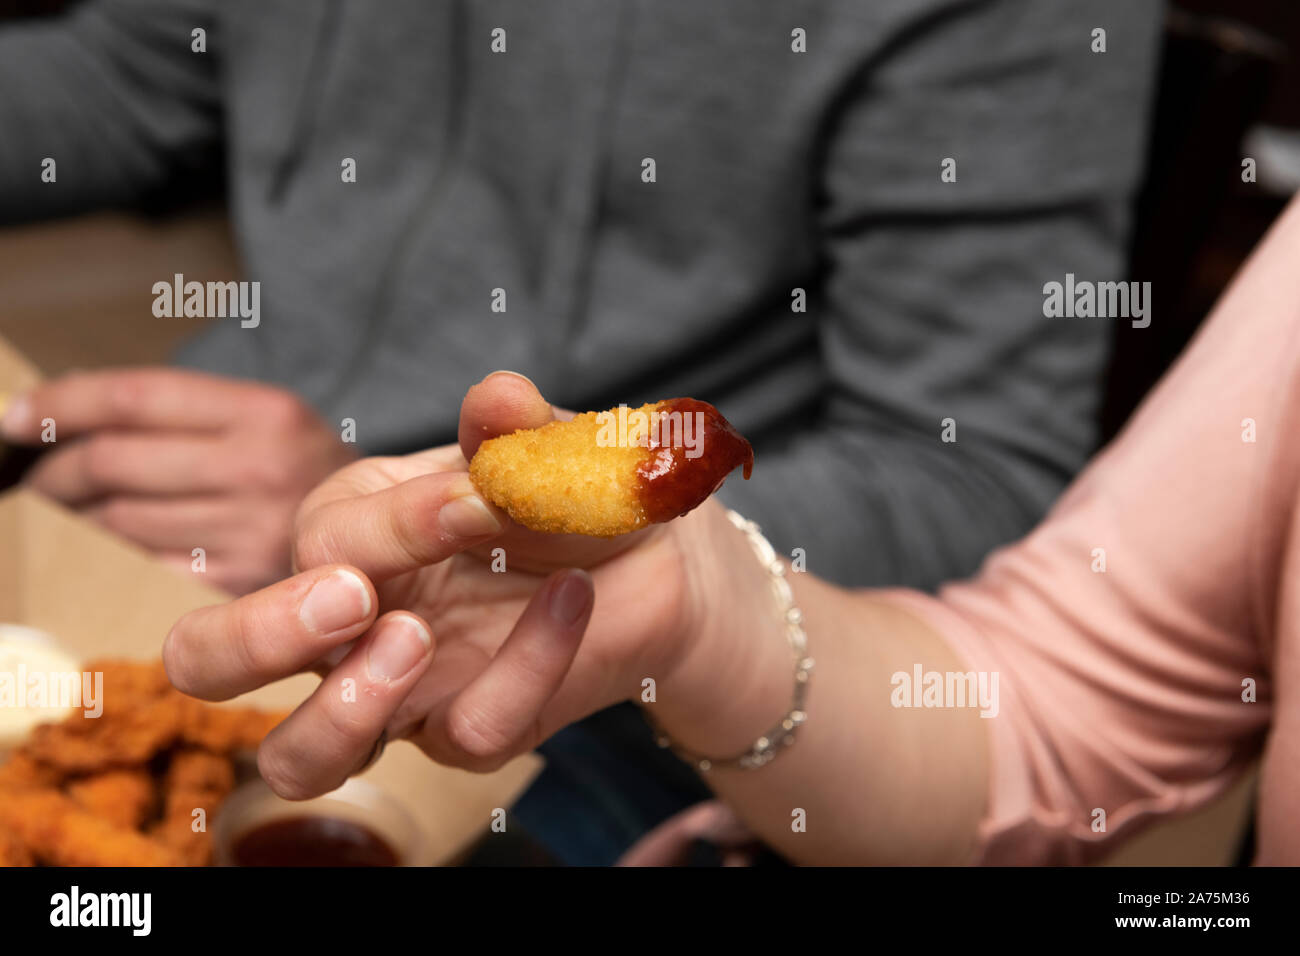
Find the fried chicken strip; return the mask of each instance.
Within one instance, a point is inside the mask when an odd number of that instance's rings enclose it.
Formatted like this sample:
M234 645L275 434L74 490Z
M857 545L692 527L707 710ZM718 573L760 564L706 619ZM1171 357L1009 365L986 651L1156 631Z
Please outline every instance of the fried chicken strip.
M117 709L145 702L173 692L161 660L107 659L90 660L83 669L92 673L102 673L105 711Z
M268 712L252 709L228 707L214 707L186 697L186 704L183 711L180 733L181 742L191 747L222 754L228 754L238 750L255 750L270 730L285 719L287 712Z
M90 813L68 796L53 790L15 790L5 792L0 801L0 828L11 830L40 863L62 866L174 866L180 863L178 855L168 847L135 831L121 828Z
M144 768L111 770L74 781L68 785L67 792L70 797L93 815L126 829L138 830L153 813L157 803L158 795L152 775Z
M60 722L36 727L24 749L34 759L69 774L89 774L110 768L142 765L173 744L180 732L184 698L169 685L161 661L103 660L87 662L84 669L102 676L102 707L99 717L87 716L82 709Z
M82 709L62 721L35 727L26 744L0 766L0 859L61 865L204 865L211 862L210 821L235 785L231 753L257 747L267 732L287 715L242 708L214 707L179 693L169 684L161 661L109 660L87 662L84 669L102 674L102 714L88 718ZM162 756L171 752L161 785L153 777ZM202 810L203 825L196 831L196 810ZM161 804L162 817L151 823Z
M29 867L35 865L34 857L17 835L7 828L0 826L0 867ZM0 795L0 799L4 799L3 795Z
M173 744L180 735L184 708L184 697L174 692L141 702L126 703L120 699L116 708L110 709L107 698L103 715L97 718L85 717L79 712L59 723L40 725L34 729L24 750L37 760L72 774L88 774L109 768L142 765Z
M12 753L4 763L0 765L0 790L9 789L39 789L57 786L63 778L63 773L57 768L39 761L24 750L20 749Z
M212 862L210 826L218 808L234 787L235 781L234 766L229 758L197 749L180 749L173 757L165 778L164 817L151 831L155 837L175 851L187 866L203 866Z

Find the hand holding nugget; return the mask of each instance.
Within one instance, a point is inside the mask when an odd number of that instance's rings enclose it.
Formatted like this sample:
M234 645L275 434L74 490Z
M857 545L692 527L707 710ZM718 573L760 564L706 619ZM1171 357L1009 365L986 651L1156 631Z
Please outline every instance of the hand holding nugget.
M768 605L767 583L746 542L708 496L737 464L749 466L750 447L711 406L690 402L667 408L691 413L692 444L639 442L641 424L632 425L632 442L598 442L596 413L562 422L528 379L498 372L469 390L462 406L459 444L412 455L362 460L338 472L303 501L294 530L296 576L229 603L193 612L176 623L163 649L169 675L181 690L220 700L309 667L326 672L320 687L265 739L258 754L261 773L281 796L303 798L329 791L368 762L381 736L409 738L440 763L480 770L493 769L594 710L639 696L648 676L678 699L686 695L715 704L718 694L758 698L765 715L731 736L750 739L789 693L790 664L782 625ZM740 627L718 628L702 597L718 589L728 564L754 569L739 592ZM639 496L643 481L664 486L659 498Z

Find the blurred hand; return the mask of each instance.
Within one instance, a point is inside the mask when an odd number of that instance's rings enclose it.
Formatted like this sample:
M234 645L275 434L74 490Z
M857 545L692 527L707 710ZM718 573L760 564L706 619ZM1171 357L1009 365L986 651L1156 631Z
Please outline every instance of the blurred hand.
M461 409L460 444L413 455L362 460L339 471L304 501L294 534L297 575L228 604L196 610L177 622L163 646L168 675L181 691L208 699L225 699L306 668L326 671L314 694L265 739L258 756L262 775L282 797L303 798L329 791L366 763L380 735L409 738L441 764L489 771L587 714L640 693L643 678L654 677L661 688L684 687L675 677L710 630L701 615L700 595L709 593L718 553L705 545L710 534L728 534L736 564L754 565L760 588L764 583L745 542L712 501L681 519L612 540L538 534L519 527L478 497L468 479L467 461L484 438L551 421L554 411L527 379L498 372L470 390ZM726 651L735 680L746 680L743 649ZM719 678L708 686L725 695L730 687Z
M15 444L39 444L44 419L53 419L56 441L28 472L25 483L145 547L186 573L191 573L194 548L204 548L207 581L240 594L284 576L290 569L290 536L294 514L304 495L327 475L356 457L309 407L287 390L184 370L149 368L75 373L41 384L11 404L0 423L0 434Z
M718 847L724 866L750 866L762 844L759 840L727 806L719 801L706 801L680 812L662 823L639 840L618 861L618 866L681 866L689 864L694 842L704 841Z

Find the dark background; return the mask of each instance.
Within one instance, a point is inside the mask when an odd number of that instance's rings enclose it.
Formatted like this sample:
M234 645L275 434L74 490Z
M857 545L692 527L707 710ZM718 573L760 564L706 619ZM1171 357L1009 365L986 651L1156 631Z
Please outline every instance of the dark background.
M1152 282L1154 305L1151 328L1138 330L1119 322L1103 423L1104 435L1111 436L1188 340L1247 255L1279 213L1290 196L1270 193L1263 183L1243 184L1241 161L1248 155L1243 141L1248 130L1261 123L1300 131L1300 4L1275 0L1178 0L1167 5L1168 14L1145 185L1140 200L1130 262L1131 279Z

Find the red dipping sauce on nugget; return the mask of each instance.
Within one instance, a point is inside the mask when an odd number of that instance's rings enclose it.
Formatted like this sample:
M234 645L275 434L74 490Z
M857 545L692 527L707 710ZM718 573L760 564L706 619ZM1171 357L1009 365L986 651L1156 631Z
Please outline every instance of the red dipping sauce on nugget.
M651 522L665 522L691 511L713 493L736 466L743 465L743 476L748 481L753 467L753 447L711 404L691 398L680 398L660 402L657 411L659 420L651 430L649 444L652 454L637 467L638 496Z

